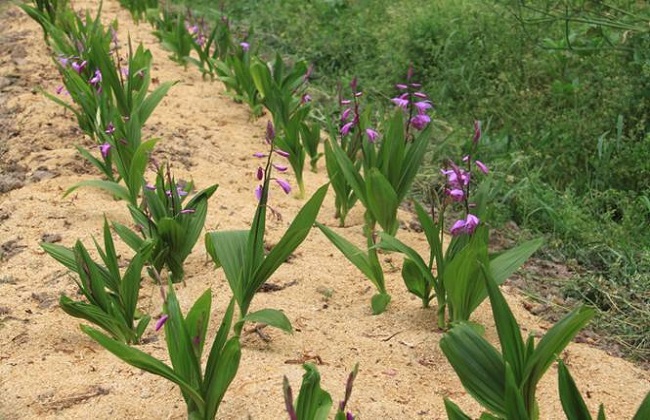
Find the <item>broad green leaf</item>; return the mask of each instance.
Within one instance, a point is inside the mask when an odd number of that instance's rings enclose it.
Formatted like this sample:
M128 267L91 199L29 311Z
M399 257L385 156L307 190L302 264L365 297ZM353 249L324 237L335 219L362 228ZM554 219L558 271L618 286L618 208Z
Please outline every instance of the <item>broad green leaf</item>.
M139 293L141 282L142 270L144 261L141 254L136 254L131 261L120 283L119 288L120 297L123 307L124 315L129 327L133 329L133 323L138 300Z
M589 321L594 315L594 310L583 306L575 309L552 327L544 336L540 341L529 358L524 375L524 380L533 391L537 384L547 369L574 337Z
M216 362L214 374L211 377L207 388L206 403L206 418L209 419L215 418L220 404L226 391L237 373L241 357L241 351L239 337L235 336L228 340L222 350L220 356Z
M531 417L527 411L523 394L512 369L509 363L505 362L505 381L504 406L507 414L506 418L510 419L525 420L529 420Z
M387 178L376 168L371 168L365 179L368 209L371 211L377 221L384 231L392 235L396 233L398 228L397 217L397 210L400 203L395 192Z
M195 302L191 309L188 312L185 319L186 328L191 338L193 347L197 360L201 360L207 329L209 323L212 298L212 294L211 289L207 289Z
M359 200L363 204L365 208L368 208L368 202L365 182L359 173L358 169L355 166L346 153L336 141L331 140L328 142L331 147L332 152L336 160L338 167Z
M214 261L223 268L224 272L235 297L241 308L243 304L245 285L242 277L243 267L249 231L215 231L206 234L206 249Z
M97 306L83 302L76 302L62 294L59 300L59 305L64 312L74 317L87 320L100 327L112 335L115 339L125 343L129 341L129 337L125 334L121 325L112 317Z
M320 376L315 366L306 362L303 366L306 372L303 376L302 384L296 402L296 410L297 418L301 420L326 420L332 405L332 400L330 394L323 390L320 386Z
M408 258L405 258L403 264L401 274L407 288L410 292L423 299L427 299L429 298L426 294L426 281L421 272L421 268L412 260Z
M482 405L499 416L506 416L506 411L504 406L505 390L505 366L501 354L471 327L462 323L456 325L444 335L440 342L440 347L455 371L467 391Z
M81 187L92 187L96 188L101 189L111 194L116 198L129 202L132 201L128 190L124 187L116 183L111 181L101 180L86 180L75 184L71 187L64 193L64 197L66 197L77 189Z
M492 311L500 342L504 360L506 361L512 370L516 384L519 385L523 383L523 375L526 363L526 359L525 344L521 335L520 328L505 299L490 274L489 270L485 266L481 265L481 269L484 275L485 283L490 299Z
M500 285L522 265L526 262L543 243L543 238L537 238L523 243L502 253L490 261L490 269L493 278L497 285Z
M167 297L163 307L165 312L169 317L167 321L164 325L165 333L165 338L170 359L175 372L195 389L200 389L201 383L201 373L200 362L195 354L192 343L192 338L186 327L179 303L176 297L173 286L170 285L167 290ZM187 398L185 392L183 396Z
M558 379L560 399L565 414L568 420L591 420L592 418L584 401L566 365L560 360L558 362Z
M246 314L246 316L239 321L238 324L246 322L252 322L263 323L290 333L293 331L290 321L284 313L278 310L272 309L263 309L258 311Z
M366 276L370 280L378 287L377 280L375 277L375 273L372 268L368 257L365 252L341 236L325 225L316 222L316 225L335 246L342 252L344 256Z
M168 92L171 87L178 82L164 82L157 88L142 102L137 110L139 119L141 124L144 124L162 99Z
M140 237L133 231L124 225L116 222L112 223L113 228L118 235L129 247L137 252L144 246L145 240Z
M440 272L442 262L443 260L443 252L440 234L440 228L433 220L431 215L425 210L419 202L414 201L414 205L418 219L427 239L430 249L430 260L432 263L436 259L438 272Z
M253 279L251 284L247 284L246 295L251 298L263 283L267 281L270 277L277 269L304 240L309 233L316 219L327 191L329 184L325 184L319 188L302 208L297 215L283 236L271 250L254 274Z
M444 399L445 409L449 420L471 420L471 417L467 416L456 404L447 398Z
M383 313L386 309L391 300L391 296L386 293L379 293L374 295L371 299L371 306L373 315L377 315Z
M127 363L138 368L165 378L177 384L185 394L191 397L192 401L200 407L206 406L199 392L188 383L168 366L157 359L139 350L126 345L108 337L95 329L83 325L79 327L88 335L109 351Z
M46 253L70 270L76 272L78 271L77 265L74 253L72 250L60 245L51 243L41 243L40 245Z
M650 418L650 392L648 392L645 397L638 409L632 420L642 420ZM599 414L599 420L600 420L600 412ZM602 405L601 410L602 412ZM604 413L603 416L604 419Z
M212 345L205 369L204 382L204 387L214 380L213 378L216 373L217 375L216 367L222 351L228 337L230 331L235 305L235 299L233 298L230 302L228 307L224 315L215 339L213 341Z

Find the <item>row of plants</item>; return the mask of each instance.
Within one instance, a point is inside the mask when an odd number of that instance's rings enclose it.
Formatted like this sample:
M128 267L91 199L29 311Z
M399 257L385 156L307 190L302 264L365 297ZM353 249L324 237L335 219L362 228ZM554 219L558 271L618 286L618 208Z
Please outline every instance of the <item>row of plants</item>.
M329 185L321 186L304 205L278 243L265 255L264 238L270 185L276 183L289 194L290 184L273 173L287 168L274 162L278 156L288 159L300 183L292 158L304 163L305 153L287 146L287 117L307 102L302 87L310 71L286 71L279 54L271 66L252 56L249 67L230 71L257 74L243 83L245 90L254 84L274 122L268 122L265 139L268 150L255 155L266 160L255 173L260 183L255 191L259 203L249 230L207 232L204 246L218 268L223 268L232 296L210 349L205 368L201 363L211 310L212 290L204 292L184 315L177 300L174 285L184 278L183 264L203 231L208 200L217 189L216 185L195 194L186 204L182 204L194 187L176 182L167 165L154 164L156 184L147 184L145 173L155 141L149 141L128 172L110 157L125 154L133 138L139 141L143 122L119 129L120 119L127 124L140 115L131 108L118 106L118 96L138 97L142 103L153 96L162 98L172 84L165 84L147 96L147 89L130 91L133 83L112 83L112 77L121 74L117 35L100 24L100 12L83 20L59 0L51 16L41 2L22 8L41 23L73 104L53 98L72 109L87 135L101 139L95 152L80 149L81 154L97 166L105 179L73 185L99 187L126 201L136 229L104 221L104 248L95 243L101 262L94 262L80 241L73 249L43 244L45 250L79 276L78 287L87 300L76 302L62 295L61 307L73 316L84 318L105 331L82 325L83 331L112 353L132 365L165 378L178 385L186 403L189 418L215 418L224 395L237 372L241 355L240 336L245 322L262 322L290 332L290 321L282 311L272 309L250 310L255 294L308 235L317 218ZM497 287L542 244L538 239L493 256L488 251L489 225L486 181L479 182L478 173L489 174L488 166L475 158L483 133L478 121L461 164L447 162L442 170L447 186L436 198L431 214L416 204L416 211L431 249L425 258L394 237L398 231L397 211L410 188L431 139L429 113L432 105L409 69L406 82L396 85L395 109L385 115L363 106L356 79L351 83L349 99L340 94L341 114L330 125L330 138L325 144L326 165L342 222L356 200L364 206L367 248L363 251L325 225L316 224L343 254L372 281L378 290L371 303L375 315L387 309L390 299L384 287L384 274L377 252L397 251L406 255L402 273L407 289L418 296L426 308L434 297L438 307L438 327L448 330L440 345L466 388L490 413L488 418L539 418L534 389L543 374L593 313L583 307L556 324L536 346L532 337L524 344L517 325ZM144 269L160 287L163 298L163 315L156 321L155 330L164 328L170 366L136 348L151 318L138 310L138 295ZM305 366L306 372L296 403L285 379L285 400L289 418L327 418L332 404L330 395L320 389L318 374L313 366ZM480 327L469 322L472 311L488 296L492 302L503 355L484 340ZM569 418L587 418L588 412L566 368L561 365L561 386L563 407ZM110 226L135 253L124 273L120 272ZM444 250L445 210L459 205L461 216L451 227L452 243ZM349 377L344 400L338 405L337 418L352 418L346 410L357 368ZM146 79L150 69L150 59L145 66L127 68L127 74ZM449 418L468 418L450 400L445 402ZM66 69L71 59L77 83L66 83ZM644 418L650 409L650 397L645 399L636 418ZM88 102L84 89L98 98L96 108L82 106ZM250 45L235 47L231 40L232 54L249 53ZM109 44L88 44L92 33ZM111 115L110 124L103 125L101 115ZM90 67L84 78L76 68ZM149 116L160 99L147 106ZM469 359L481 368L467 369ZM68 32L74 20L77 32Z
M279 51L291 59L306 59L315 65L311 94L326 116L337 108L336 84L355 75L370 88L363 89L376 107L392 94L392 86L403 78L403 63L412 63L424 90L437 100L438 114L451 128L445 141L430 145L432 158L424 158L414 193L426 197L431 183L441 186L436 175L442 156L458 155L475 114L485 120L484 157L496 171L493 186L496 213L501 224L511 220L534 236L542 232L548 239L542 250L545 259L570 265L572 278L561 284L557 293L570 305L572 300L592 304L599 308L595 325L630 357L643 362L650 360L647 293L650 257L648 253L650 213L650 192L647 185L649 140L648 125L650 50L650 32L647 25L650 9L645 2L614 0L606 2L580 1L427 1L405 0L398 3L384 0L259 2L250 0L224 0L221 7L240 28L252 28L250 41L260 44L260 53L268 55ZM182 3L217 20L208 0L187 0ZM554 279L537 278L529 284L544 284L544 291ZM309 31L292 23L297 21L310 22Z

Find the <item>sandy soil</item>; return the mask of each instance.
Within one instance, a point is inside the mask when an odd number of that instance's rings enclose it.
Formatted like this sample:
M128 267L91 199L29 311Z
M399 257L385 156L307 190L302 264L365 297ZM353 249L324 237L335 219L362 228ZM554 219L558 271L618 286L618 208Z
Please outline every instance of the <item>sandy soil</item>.
M151 419L182 419L186 413L179 391L169 382L126 365L86 337L78 328L79 322L58 309L59 294L75 295L74 281L68 272L40 249L41 240L55 240L70 247L79 238L90 247L92 235L99 236L104 218L128 224L127 206L96 190L83 189L64 199L61 194L75 182L98 176L79 156L73 145L88 144L71 115L39 93L39 89L53 91L60 82L44 45L41 29L14 6L4 5L0 33L0 247L0 418L9 419ZM369 307L372 285L317 231L313 231L291 261L280 268L272 282L286 289L257 295L252 309L268 307L283 309L297 330L291 335L268 329L269 343L253 332L244 336L242 365L222 405L219 419L285 419L281 387L284 374L297 389L303 371L299 361L318 362L324 385L336 401L342 398L347 374L357 361L361 367L349 407L361 419L444 418L443 397L449 397L473 415L480 413L478 405L467 395L437 345L442 334L434 328L434 311L420 309L419 302L407 293L399 275L401 257L386 255L387 283L394 300L386 314L372 317ZM120 39L130 36L153 50L155 79L178 81L147 123L146 136L161 138L155 157L170 161L177 177L195 180L198 189L219 182L220 188L211 200L206 230L248 227L253 214L256 160L250 156L262 148L266 117L253 122L246 107L229 101L220 82L203 81L195 69L184 70L169 60L146 25L135 26L116 0L105 1L104 18L120 20ZM563 355L593 411L603 402L611 419L629 418L650 388L649 373L585 344L572 344ZM215 293L212 326L217 325L230 294L223 272L213 269L200 242L188 260L186 286L178 286L179 299L185 308L208 287ZM268 242L277 240L304 201L274 191L270 203L283 214L283 220L269 222ZM553 367L538 390L543 419L562 418ZM508 300L527 333L543 333L549 326L523 309L523 297L505 287ZM140 307L157 316L162 305L157 287L144 279ZM150 326L141 349L166 360L163 337ZM361 243L361 211L357 208L344 235ZM496 339L488 305L481 306L474 319L486 325L488 338ZM322 162L318 174L306 173L308 195L327 181ZM334 227L332 193L329 194L318 220ZM427 246L421 234L402 229L398 236L418 248ZM402 219L407 222L413 217L403 212Z

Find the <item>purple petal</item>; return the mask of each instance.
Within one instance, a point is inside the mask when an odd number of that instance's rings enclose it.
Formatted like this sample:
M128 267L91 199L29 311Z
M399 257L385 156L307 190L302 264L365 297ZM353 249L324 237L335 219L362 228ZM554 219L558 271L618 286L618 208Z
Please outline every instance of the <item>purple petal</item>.
M196 212L196 210L194 209L189 208L180 211L180 214L192 214Z
M240 45L243 51L245 52L249 51L250 47L250 44L246 42L241 42Z
M260 185L258 185L255 189L254 193L258 201L260 201L262 197L262 186Z
M270 144L275 138L275 132L274 127L270 119L267 123L266 132L266 142Z
M283 150L279 149L274 149L274 152L283 157L287 158L291 155L289 153Z
M280 187L282 188L285 193L285 194L289 194L291 191L291 186L286 180L278 178L275 178L275 180Z
M347 136L354 125L354 120L353 122L349 122L343 125L341 128L340 132L342 136Z
M400 90L404 90L408 89L408 86L405 84L396 84L395 87Z
M115 128L112 122L109 122L105 131L106 134L111 135L115 132Z
M343 105L347 105L351 104L351 100L345 99L344 99L340 101L340 104Z
M256 178L261 181L263 179L264 175L264 171L262 167L258 167L257 169Z
M420 130L424 129L429 122L431 121L430 117L425 114L419 114L411 119L410 123L415 129Z
M111 148L111 146L109 143L105 143L99 146L101 155L105 160L108 156Z
M461 219L455 222L452 226L450 230L450 233L455 236L459 235L465 232L465 229L466 221Z
M280 172L284 172L287 171L288 167L286 166L284 166L273 163L273 167Z
M446 190L446 194L450 196L452 200L457 202L462 201L465 195L464 191L462 189L455 188Z
M267 157L267 155L261 152L257 152L252 155L255 157L260 158Z
M370 128L369 128L365 130L367 136L370 143L375 143L379 135L380 134L376 131Z
M164 325L167 321L169 317L166 313L159 318L155 324L155 331L159 331Z
M479 225L480 221L475 215L469 214L468 213L465 223L465 230L468 234L472 234L475 230L478 225Z
M488 168L485 164L478 160L476 160L475 163L479 169L479 170L485 174L487 174L489 173L489 169Z
M432 108L433 108L433 106L430 101L422 101L414 103L414 105L417 109L419 113L423 113Z
M347 121L352 111L352 109L351 108L347 108L342 112L341 117L341 121Z
M415 92L412 94L416 97L423 99L427 99L428 97L425 93L421 92Z

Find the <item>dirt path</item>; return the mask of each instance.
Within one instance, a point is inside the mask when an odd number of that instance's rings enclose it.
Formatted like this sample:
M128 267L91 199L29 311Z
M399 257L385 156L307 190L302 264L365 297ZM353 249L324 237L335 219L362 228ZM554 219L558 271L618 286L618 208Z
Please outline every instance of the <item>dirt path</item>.
M104 218L129 223L125 204L95 190L83 189L64 199L61 194L76 181L97 177L75 151L74 144L87 144L71 115L44 97L37 89L54 90L59 83L56 71L47 55L40 28L15 6L3 7L0 31L0 365L0 419L83 419L92 416L99 419L151 419L182 418L186 415L180 392L170 383L124 364L81 333L77 321L64 314L56 304L60 293L75 295L74 281L65 269L41 251L38 244L46 238L71 247L78 238L90 245L91 235L99 235ZM400 257L387 257L386 267L396 266L386 279L393 301L387 313L371 317L369 306L372 287L319 232L314 230L289 264L285 264L271 281L287 288L255 297L254 308L270 307L284 310L297 330L292 336L275 330L265 331L271 340L267 343L254 333L245 335L241 368L225 398L219 419L286 419L280 385L285 374L297 389L302 373L301 360L319 361L324 386L336 401L342 398L346 376L356 362L361 364L350 407L362 419L444 419L443 397L449 397L472 414L478 414L478 407L465 392L438 347L441 334L434 329L433 311L419 309L419 303L407 293L399 277ZM255 210L255 151L263 150L264 118L252 122L247 107L232 103L224 94L221 83L204 81L195 69L184 70L169 60L145 24L137 28L115 0L105 1L104 18L120 20L120 39L125 40L128 33L153 51L155 79L179 81L152 116L145 130L147 135L161 138L155 158L170 161L177 177L195 180L198 189L219 182L220 188L211 200L206 229L247 227ZM564 355L593 412L602 401L611 419L629 418L650 387L648 373L584 344L572 344ZM230 295L223 273L213 269L200 243L188 260L187 285L178 287L179 299L185 308L208 287L214 291L213 326L218 322ZM269 222L268 241L277 240L304 201L272 191L271 204L284 215L282 221ZM540 388L539 396L543 419L561 418L554 367ZM544 332L547 326L524 310L519 296L506 291L517 317L529 332ZM162 307L157 289L145 280L140 306L156 316ZM142 350L165 358L164 338L150 326ZM344 234L361 243L361 210L356 209ZM306 173L308 195L327 181L322 164L318 174ZM496 338L488 307L484 305L476 312L476 320L488 326L488 337ZM331 193L318 220L335 227ZM417 233L401 230L399 236L416 247L425 247L425 240Z

